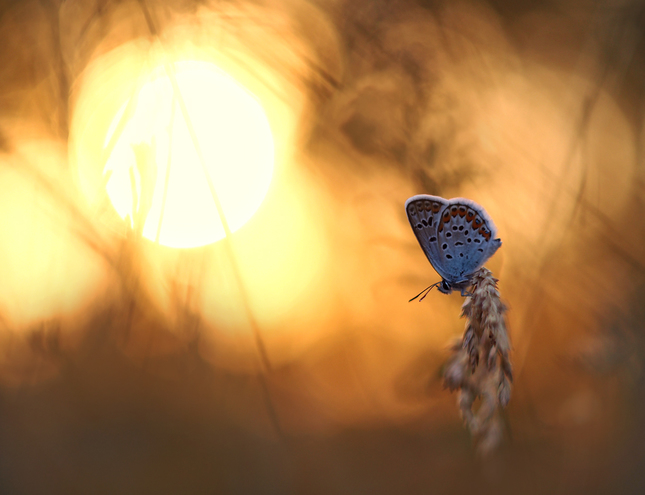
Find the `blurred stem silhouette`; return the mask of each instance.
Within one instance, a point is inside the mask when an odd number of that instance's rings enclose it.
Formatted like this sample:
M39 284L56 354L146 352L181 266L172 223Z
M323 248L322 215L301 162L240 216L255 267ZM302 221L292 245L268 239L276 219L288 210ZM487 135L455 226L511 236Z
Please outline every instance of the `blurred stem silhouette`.
M70 85L68 72L63 55L63 48L61 43L60 22L60 11L62 0L41 0L40 3L47 13L50 25L52 63L52 69L55 79L56 88L54 91L56 97L57 109L55 120L52 124L61 139L67 139L69 131L69 99Z
M213 180L208 169L187 108L178 85L173 62L166 57L164 45L152 12L148 6L146 0L137 0L146 22L150 35L158 42L164 61L164 69L173 89L173 106L176 102L187 127L194 148L199 158L205 180L208 186L225 234L223 241L226 248L229 262L236 280L239 293L244 306L247 319L253 333L258 353L259 368L258 379L260 383L268 415L278 437L284 440L284 435L269 387L267 376L272 369L267 350L251 305L250 298L245 286L232 240L229 225L225 215Z

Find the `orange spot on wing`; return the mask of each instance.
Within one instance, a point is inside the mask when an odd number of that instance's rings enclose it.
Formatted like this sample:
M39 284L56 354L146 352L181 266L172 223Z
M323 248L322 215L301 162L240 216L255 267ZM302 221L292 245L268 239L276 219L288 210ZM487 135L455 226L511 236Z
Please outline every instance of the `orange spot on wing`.
M484 227L482 226L479 230L478 232L488 241L490 240L491 235L490 231L486 231Z
M433 213L438 213L441 207L441 204L437 202L433 202L432 205L432 209Z
M472 209L468 209L466 216L466 221L470 224L475 217L476 213Z
M450 213L447 209L443 214L440 222L439 223L438 232L442 232L443 230L443 225L449 221L450 219Z
M482 219L478 217L476 217L472 224L475 229L478 229L483 223Z
M464 217L466 215L466 211L467 211L465 206L460 206L458 212L460 217Z

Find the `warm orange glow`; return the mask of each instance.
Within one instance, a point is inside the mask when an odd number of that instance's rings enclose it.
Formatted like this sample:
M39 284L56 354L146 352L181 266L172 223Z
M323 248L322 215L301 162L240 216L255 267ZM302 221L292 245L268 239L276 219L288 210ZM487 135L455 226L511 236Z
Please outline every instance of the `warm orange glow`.
M170 67L160 66L152 72L132 103L125 101L114 117L102 144L105 150L116 132L121 131L105 165L104 174L109 174L106 187L111 202L121 218L129 218L133 227L139 220L143 236L167 246L181 248L201 246L222 239L225 234L202 164L203 159L230 229L235 231L245 224L260 206L267 192L273 172L274 145L267 117L258 101L232 78L209 62L197 61L176 62L172 69L176 77L179 95L175 92L167 71ZM198 141L198 147L193 141L191 126Z
M330 241L327 235L327 220L333 210L318 177L313 178L303 170L303 156L297 153L303 131L311 123L302 117L306 95L281 74L241 50L211 51L168 41L166 52L144 42L130 43L96 58L84 73L75 95L70 143L71 159L77 170L78 185L101 232L106 226L122 234L125 228L139 231L149 239L156 240L160 217L159 243L175 247L201 246L222 237L223 230L178 100L173 104L172 82L168 78L164 60L185 60L174 64L175 78L232 232L235 261L254 316L265 335L283 335L291 342L284 356L294 354L311 343L336 317L331 308L336 296L322 288L336 279L335 269L330 269ZM251 337L247 310L242 305L240 279L232 273L230 252L223 243L215 243L207 248L188 251L158 249L151 243L141 243L141 285L169 321L174 318L171 287L182 287L196 295L184 304L218 330L215 345L233 365L239 355L225 343L230 336L239 346L240 336ZM242 95L239 105L219 92L215 100L211 94L218 83ZM166 206L161 215L169 154L171 159ZM216 168L226 159L235 160L236 168ZM243 119L244 110L257 120ZM231 118L224 115L229 109L236 112ZM253 342L240 348L255 349ZM241 139L232 131L242 129ZM310 312L314 300L317 312ZM273 350L272 360L279 358Z

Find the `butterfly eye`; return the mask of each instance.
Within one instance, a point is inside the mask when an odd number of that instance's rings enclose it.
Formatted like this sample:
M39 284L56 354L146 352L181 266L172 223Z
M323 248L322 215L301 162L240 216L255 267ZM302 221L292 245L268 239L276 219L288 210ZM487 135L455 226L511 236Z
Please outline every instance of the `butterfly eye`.
M442 280L442 288L446 291L451 291L451 287L449 283L444 280Z

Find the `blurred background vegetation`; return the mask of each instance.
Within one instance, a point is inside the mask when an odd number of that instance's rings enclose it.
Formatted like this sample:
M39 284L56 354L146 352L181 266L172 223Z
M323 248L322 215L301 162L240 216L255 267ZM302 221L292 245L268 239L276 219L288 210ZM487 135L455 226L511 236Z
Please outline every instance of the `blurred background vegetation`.
M639 0L479 1L385 0L1 0L0 11L0 494L132 493L356 494L425 493L645 493L645 331L645 194L645 3ZM101 197L82 192L78 159L87 122L81 110L100 104L116 76L102 78L114 61L158 40L172 58L174 46L198 46L225 53L251 73L275 130L279 158L265 203L232 242L241 277L232 276L230 255L221 243L182 251L160 247L106 217ZM498 453L478 461L452 395L441 387L440 374L452 338L461 336L460 296L432 293L419 305L406 301L437 278L409 228L402 205L409 196L422 193L468 197L483 205L495 221L504 244L489 263L506 304L516 382L505 416L506 438Z

